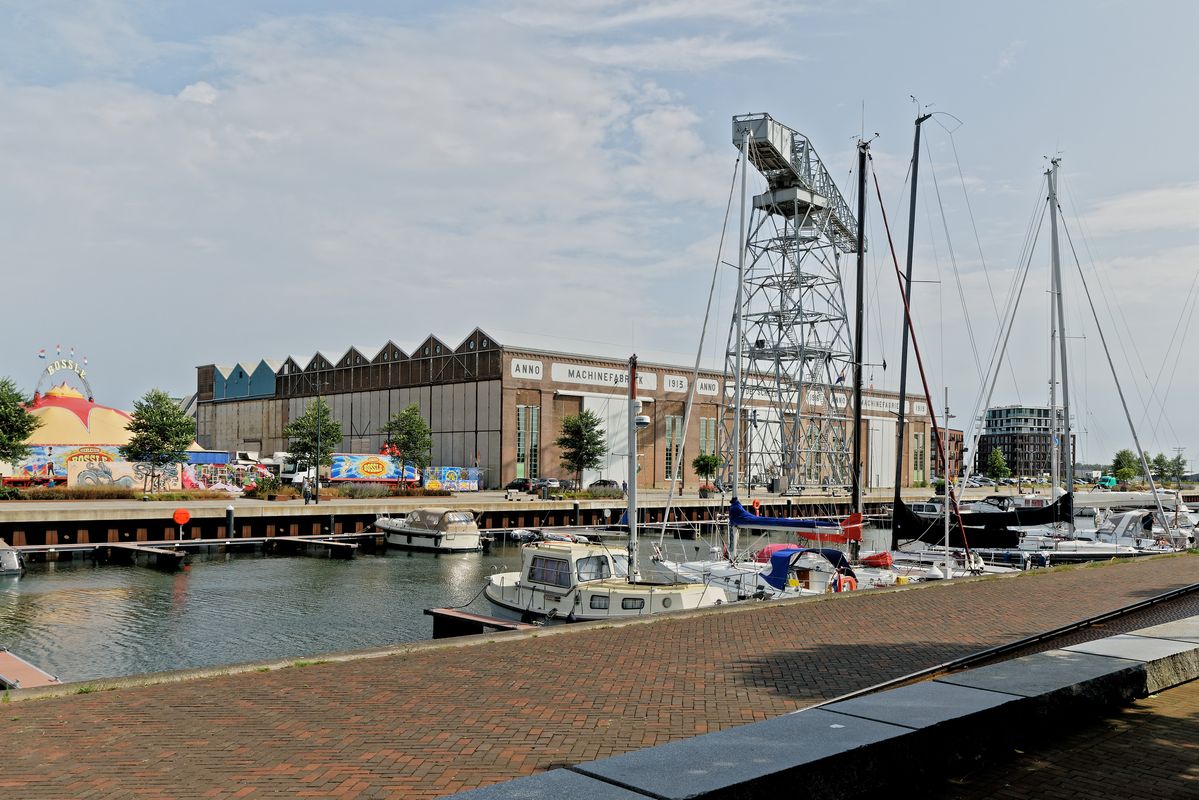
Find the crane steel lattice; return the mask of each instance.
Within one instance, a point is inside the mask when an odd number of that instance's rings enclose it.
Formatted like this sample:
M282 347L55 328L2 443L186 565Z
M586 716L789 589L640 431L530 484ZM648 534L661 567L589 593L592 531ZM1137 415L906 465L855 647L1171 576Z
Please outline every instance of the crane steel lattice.
M848 486L851 480L849 465L850 429L847 384L852 374L852 348L839 260L841 254L856 252L858 222L806 137L772 119L767 113L733 117L733 142L739 150L748 142L748 158L767 180L768 191L754 197L746 239L745 268L743 280L741 341L743 409L740 424L734 419L730 378L736 374L738 342L734 318L726 361L726 410L722 422L722 456L724 485L732 485L733 425L741 424L742 470L736 483L762 483L778 477L782 491Z

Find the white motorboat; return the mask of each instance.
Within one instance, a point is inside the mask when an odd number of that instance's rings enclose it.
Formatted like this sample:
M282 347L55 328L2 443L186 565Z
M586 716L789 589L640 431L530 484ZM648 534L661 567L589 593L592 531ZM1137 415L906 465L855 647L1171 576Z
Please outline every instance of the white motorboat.
M600 540L600 531L587 531L590 535L542 533L544 540L523 545L521 571L491 575L483 589L485 598L497 614L525 621L555 619L570 621L628 618L663 612L688 610L720 605L730 599L724 589L700 582L643 580L638 564L637 486L635 481L628 486L628 546L625 552L614 552L607 545L591 542ZM637 359L634 355L629 361L628 386L628 441L636 443L636 430L648 424L648 418L640 416L641 405L637 397ZM636 447L629 447L629 474L636 475Z
M490 575L484 589L484 596L496 614L524 621L551 619L578 621L627 618L671 611L687 610L720 605L729 599L723 589L701 583L630 581L628 555L600 544L547 540L523 545L521 571Z
M7 544L4 540L0 540L0 575L19 575L23 573L25 569L24 561L19 551Z
M447 553L475 552L483 549L482 539L472 511L448 508L420 508L412 511L402 518L380 517L375 520L375 527L386 533L386 541L389 546L407 549Z

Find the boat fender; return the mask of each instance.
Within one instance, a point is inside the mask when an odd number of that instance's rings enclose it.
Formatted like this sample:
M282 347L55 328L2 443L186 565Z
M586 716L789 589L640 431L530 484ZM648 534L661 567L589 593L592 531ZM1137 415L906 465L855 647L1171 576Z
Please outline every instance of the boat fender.
M857 589L858 585L856 580L853 576L845 575L838 575L835 581L835 586L834 591L838 592L853 591Z
M754 499L751 504L755 515L759 512L761 504L759 499Z

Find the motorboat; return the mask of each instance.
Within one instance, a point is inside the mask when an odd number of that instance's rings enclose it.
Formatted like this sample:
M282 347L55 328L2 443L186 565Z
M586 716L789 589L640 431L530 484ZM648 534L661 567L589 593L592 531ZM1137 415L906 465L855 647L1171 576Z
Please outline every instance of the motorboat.
M387 545L399 548L444 553L477 552L483 549L483 544L473 511L448 508L419 508L402 517L383 516L376 519L375 527L385 533Z
M615 551L599 541L602 532L588 528L587 534L542 531L542 540L524 545L521 550L521 570L489 576L482 593L496 614L525 621L560 620L571 621L631 618L657 613L698 609L727 603L730 595L722 588L704 583L669 578L662 580L643 579L638 562L638 539L637 488L635 482L628 487L626 516L628 527L627 551ZM628 440L636 442L636 429L648 426L648 417L640 416L641 402L637 398L637 357L629 359L628 386ZM629 474L636 475L636 448L629 448Z
M25 570L25 566L24 561L19 551L9 545L4 541L0 539L0 575L21 575Z
M681 581L630 581L628 555L623 551L616 551L603 544L572 541L544 540L523 545L521 571L490 575L484 587L484 596L497 615L524 621L555 619L567 621L618 619L672 611L688 610L719 605L729 601L726 592L718 587L701 583Z

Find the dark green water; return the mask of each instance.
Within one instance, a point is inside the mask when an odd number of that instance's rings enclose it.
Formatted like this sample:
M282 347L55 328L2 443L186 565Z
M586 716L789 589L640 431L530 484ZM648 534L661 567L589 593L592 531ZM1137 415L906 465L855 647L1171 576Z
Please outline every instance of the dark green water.
M283 558L248 555L192 555L192 565L184 572L167 574L139 566L96 566L87 561L32 565L23 577L0 576L0 644L65 681L314 655L431 638L433 625L423 608L466 605L481 591L487 573L518 569L520 555L516 547L501 547L491 554L436 555L398 551L346 561L315 558ZM475 607L486 613L486 602Z

